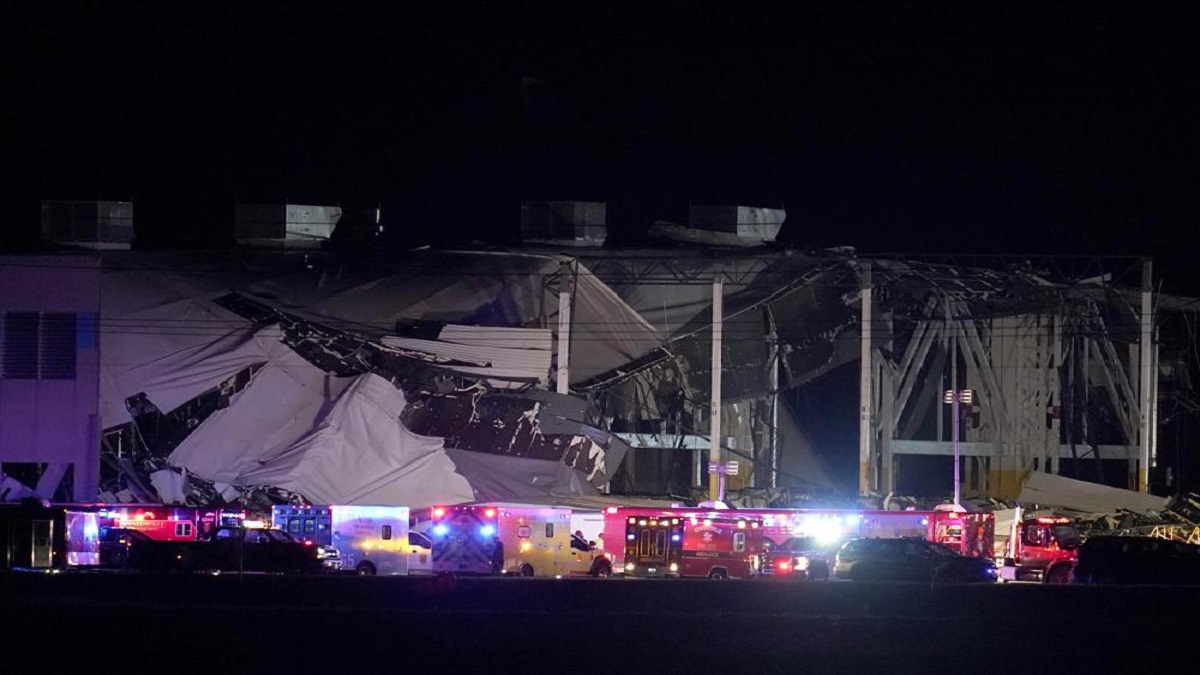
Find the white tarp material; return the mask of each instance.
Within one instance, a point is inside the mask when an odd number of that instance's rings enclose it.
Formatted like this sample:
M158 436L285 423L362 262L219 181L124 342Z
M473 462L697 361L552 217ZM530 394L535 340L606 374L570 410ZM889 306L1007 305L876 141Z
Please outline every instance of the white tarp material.
M171 453L168 463L229 490L263 484L297 492L312 500L330 503L457 503L485 495L593 494L584 475L556 461L533 468L511 458L462 451L464 471L456 471L439 438L420 437L402 426L396 417L405 404L400 390L378 377L337 378L313 366L282 343L278 326L263 327L213 301L236 292L266 307L373 339L395 333L397 324L410 320L490 326L503 331L534 325L557 326L557 287L545 282L553 274L574 279L571 378L574 383L615 370L663 345L658 331L574 259L561 255L433 251L417 253L401 268L314 266L300 257L193 252L106 256L102 284L101 424L105 429L130 421L125 399L140 394L165 414L251 366L261 366L246 389L233 396L229 406L208 417ZM471 330L447 331L437 348L460 360L481 357L483 368L508 368L548 383L554 330L540 329L529 335L534 349L486 349ZM177 492L176 483L162 483L166 492Z
M653 351L664 343L658 331L583 265L561 255L499 252L460 252L430 251L414 256L401 273L369 276L362 270L342 270L325 285L326 274L321 277L325 295L312 290L312 283L289 277L284 284L270 279L236 289L248 296L310 320L376 337L394 333L397 322L421 321L508 327L531 326L545 321L557 327L557 292L547 287L546 278L560 274L576 279L572 313L571 382L575 383L609 372Z
M428 252L406 264L402 274L375 267L315 269L287 257L247 261L232 255L222 256L200 252L106 256L102 282L101 350L104 356L100 402L103 429L130 421L124 400L141 392L164 413L210 389L249 365L266 361L264 342L278 335L253 328L250 321L212 302L233 291L297 316L374 338L394 333L398 321L412 320L508 327L535 325L543 321L557 327L557 294L544 283L549 274L576 274L572 319L571 382L580 382L625 365L662 345L660 333L582 265L565 256L486 252ZM448 335L442 341L469 345Z
M474 493L446 455L441 439L419 436L405 429L396 418L404 405L403 393L382 378L371 374L350 378L335 378L314 367L284 347L227 408L212 415L170 455L170 463L206 479L238 486L268 485L300 493L316 503L425 505L469 501Z
M100 323L100 344L103 357L100 388L100 412L102 429L129 421L131 417L125 405L126 398L142 393L163 412L168 412L250 365L267 361L265 342L279 339L278 332L255 330L247 320L209 301L214 291L206 285L167 272L123 270L105 274L102 281L102 315Z
M492 338L491 344L466 344L443 341L391 336L382 336L381 341L384 346L406 353L418 353L431 362L441 364L456 372L489 378L489 383L496 388L521 387L535 383L548 388L552 353L550 349L550 331L542 329L529 329L526 336L521 329L508 329L503 333L495 329L480 329ZM456 334L462 334L467 327L460 327Z
M1169 502L1168 498L1073 479L1046 473L1034 471L1024 481L1018 501L1023 504L1036 504L1059 507L1088 513L1111 514L1123 510L1144 514L1154 511L1163 511Z

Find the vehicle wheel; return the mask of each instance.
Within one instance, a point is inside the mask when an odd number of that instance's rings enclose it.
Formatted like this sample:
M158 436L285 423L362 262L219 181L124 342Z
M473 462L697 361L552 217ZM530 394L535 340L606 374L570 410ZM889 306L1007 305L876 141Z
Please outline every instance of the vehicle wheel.
M1044 583L1049 584L1064 584L1068 583L1070 574L1070 569L1068 565L1059 565L1048 570L1044 578Z
M593 569L592 576L602 578L608 578L612 576L612 569L610 564L602 562L595 565Z
M376 569L374 565L368 562L362 562L356 568L356 574L363 576L372 576L376 575Z
M716 580L723 580L728 578L727 570L721 569L714 569L710 571L709 578Z
M520 575L524 577L534 577L534 570L532 566L528 564L523 564L520 569Z

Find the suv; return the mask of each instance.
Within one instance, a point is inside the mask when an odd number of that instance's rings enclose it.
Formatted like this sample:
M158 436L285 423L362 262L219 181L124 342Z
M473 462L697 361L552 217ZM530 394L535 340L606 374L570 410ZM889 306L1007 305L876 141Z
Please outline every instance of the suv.
M790 538L759 555L759 575L801 579L828 580L833 559L836 554L839 542L825 542L813 536L803 536Z
M839 579L882 581L954 582L996 582L997 571L993 562L985 558L965 557L946 546L920 539L873 539L853 539L845 543L837 554L834 567L834 576Z
M1108 535L1088 538L1081 546L1074 572L1074 582L1084 584L1200 584L1200 546L1157 537Z

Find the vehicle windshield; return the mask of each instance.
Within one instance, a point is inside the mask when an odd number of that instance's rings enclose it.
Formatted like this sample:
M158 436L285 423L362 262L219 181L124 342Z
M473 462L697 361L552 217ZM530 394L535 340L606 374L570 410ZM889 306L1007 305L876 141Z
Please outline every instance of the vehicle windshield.
M270 540L278 542L286 542L297 541L287 533L281 530L275 529L264 530Z
M1073 524L1062 524L1052 526L1052 530L1055 540L1059 541L1059 546L1064 549L1078 548L1083 540Z
M934 543L929 546L931 552L933 556L956 557L960 557L960 554L951 548L939 543Z
M786 540L779 546L779 550L793 552L798 551L809 550L815 547L815 539L811 537L794 537Z
M840 546L841 542L837 541L824 542L816 537L808 536L803 537L793 537L786 540L776 548L776 550L790 552L817 551L831 551L835 550Z
M143 541L151 539L147 534L136 530L117 528L105 528L101 536L101 541L108 542L117 542L122 538L126 538L130 540L139 540Z

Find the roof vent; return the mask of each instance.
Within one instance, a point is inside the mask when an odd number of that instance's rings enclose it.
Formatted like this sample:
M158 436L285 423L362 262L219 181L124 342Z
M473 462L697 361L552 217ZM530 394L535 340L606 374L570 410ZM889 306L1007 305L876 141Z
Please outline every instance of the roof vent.
M43 200L41 207L41 232L44 243L76 246L99 250L110 249L129 249L134 238L133 202L74 200Z
M320 248L331 236L342 214L342 208L337 206L286 204L235 204L235 237L239 245L279 248Z
M602 246L607 238L606 202L553 201L549 202L523 202L521 206L521 233L522 241L548 244L574 246Z

